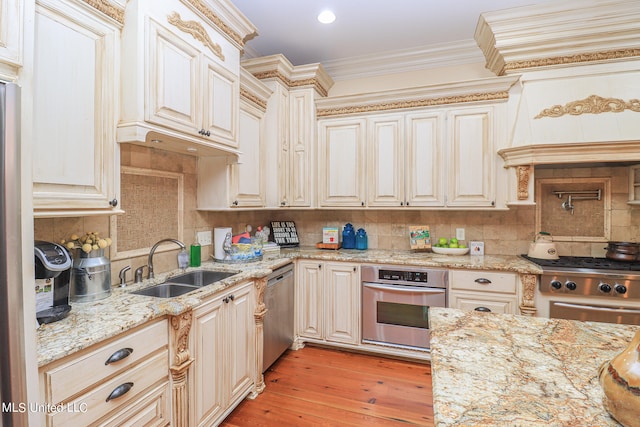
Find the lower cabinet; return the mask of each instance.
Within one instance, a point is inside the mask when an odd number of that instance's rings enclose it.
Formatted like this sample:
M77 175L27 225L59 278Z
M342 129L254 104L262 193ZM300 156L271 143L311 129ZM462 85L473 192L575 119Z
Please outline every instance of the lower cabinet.
M310 260L304 260L297 263L296 316L298 341L305 341L310 340L352 344L358 344L360 340L360 269L358 264L335 262L326 262Z
M249 394L254 384L256 351L254 317L255 306L254 283L250 282L231 287L194 309L192 330L190 334L189 345L194 362L190 369L190 394L189 399L191 426L204 426L217 425L237 403Z
M461 271L457 270L449 270L449 307L469 311L473 310L487 312L519 314L518 308L517 275L513 273L472 270Z
M41 398L49 412L43 414L46 420L42 425L51 426L78 426L82 425L123 426L145 425L154 426L168 426L171 419L171 397L169 381L168 328L167 320L161 320L133 331L128 331L120 336L39 368L39 377Z

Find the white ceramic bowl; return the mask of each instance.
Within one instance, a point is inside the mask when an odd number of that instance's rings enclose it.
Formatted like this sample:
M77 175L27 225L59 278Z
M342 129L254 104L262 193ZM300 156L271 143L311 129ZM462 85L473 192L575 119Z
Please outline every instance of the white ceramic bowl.
M470 249L468 248L451 248L437 247L433 246L432 249L433 252L438 254L453 255L464 255L468 253Z

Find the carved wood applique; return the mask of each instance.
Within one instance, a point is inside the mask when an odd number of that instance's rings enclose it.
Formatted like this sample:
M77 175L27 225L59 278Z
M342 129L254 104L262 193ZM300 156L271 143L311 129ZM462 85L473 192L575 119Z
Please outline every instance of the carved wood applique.
M170 318L171 330L171 339L173 359L170 368L172 379L172 425L189 427L189 417L187 375L189 367L193 363L188 346L188 339L190 330L192 325L193 314L192 310L187 312Z
M174 12L168 16L168 22L176 27L180 30L190 35L195 39L201 42L211 50L213 54L223 61L225 60L221 46L218 44L213 42L206 30L198 21L183 21L177 12Z
M256 370L255 389L250 397L254 398L265 389L264 377L262 373L263 368L264 320L267 311L266 306L264 301L264 297L267 285L267 277L256 279L254 283L256 291L256 308L254 314L255 325L256 355Z
M573 101L564 105L555 105L540 112L534 119L539 119L545 117L551 117L555 118L567 115L598 114L610 112L617 113L629 110L636 112L640 112L640 99L632 99L627 101L617 98L604 98L596 95L592 95L584 99Z
M522 315L531 316L535 316L537 312L537 309L535 305L535 290L537 282L537 276L532 274L520 274L520 279L522 283L522 298L520 306L520 310Z
M517 200L524 200L528 199L529 195L528 189L530 177L531 168L528 164L524 166L517 166L516 170L517 178Z

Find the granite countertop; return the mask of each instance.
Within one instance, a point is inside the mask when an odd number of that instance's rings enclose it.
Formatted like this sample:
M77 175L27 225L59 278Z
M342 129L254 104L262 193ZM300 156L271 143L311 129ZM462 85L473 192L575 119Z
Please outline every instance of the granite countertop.
M609 416L602 403L603 394L598 377L599 367L626 348L639 326L540 318L490 313L465 312L453 309L432 308L430 312L431 336L431 356L435 426L618 426L617 422Z
M110 297L91 303L72 303L72 309L68 317L58 322L40 326L37 331L38 365L42 366L154 319L168 315L178 315L201 304L205 299L228 287L244 281L267 276L275 269L298 258L365 263L377 263L431 267L510 271L520 273L541 274L540 268L526 260L516 256L448 256L422 252L379 250L322 250L311 247L303 248L282 249L278 259L242 264L226 264L214 262L205 262L198 268L222 271L239 271L240 273L216 283L202 288L195 292L173 298L161 299L131 294L131 291L163 282L169 277L183 272L178 270L162 274L158 274L154 280L146 280L140 285L130 285L125 288L113 287Z

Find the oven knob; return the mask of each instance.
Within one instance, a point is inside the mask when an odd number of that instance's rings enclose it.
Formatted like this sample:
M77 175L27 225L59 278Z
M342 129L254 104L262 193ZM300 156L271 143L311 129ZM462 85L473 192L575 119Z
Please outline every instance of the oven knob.
M607 293L611 292L612 288L610 287L612 286L607 283L600 283L598 287L601 292Z
M567 281L565 285L567 289L571 290L572 291L576 289L577 287L576 283L572 281Z
M623 285L617 284L615 286L615 291L619 294L625 294L627 291L627 287Z
M552 288L556 289L560 289L562 288L562 284L561 282L557 280L552 280L550 284Z

